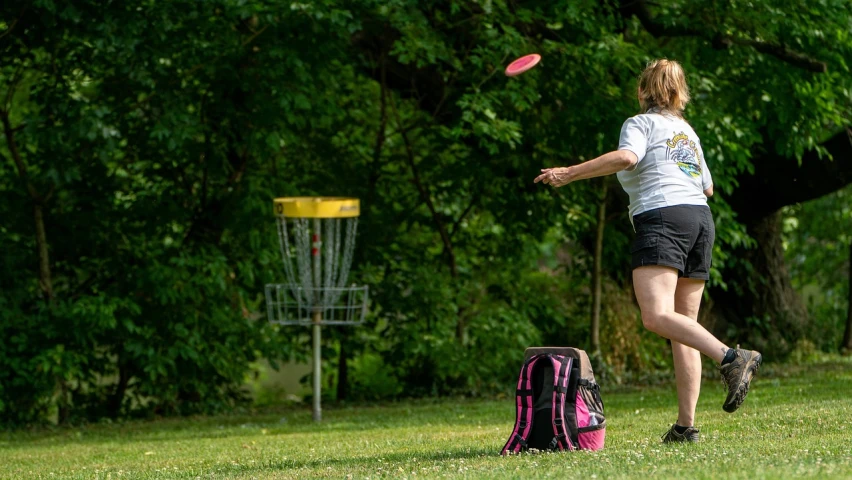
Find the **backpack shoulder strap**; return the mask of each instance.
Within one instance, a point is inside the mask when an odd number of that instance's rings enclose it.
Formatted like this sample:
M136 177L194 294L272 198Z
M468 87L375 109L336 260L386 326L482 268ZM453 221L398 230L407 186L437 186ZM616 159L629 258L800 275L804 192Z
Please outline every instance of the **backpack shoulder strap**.
M536 355L527 360L522 367L519 376L516 393L516 422L512 433L501 451L501 455L519 452L527 447L527 440L532 430L533 408L532 370L536 363L548 356L546 355Z
M554 380L552 418L554 437L550 444L550 449L569 450L574 450L575 448L568 434L568 428L564 414L566 406L566 400L568 389L568 384L574 359L570 357L558 355L553 355L551 359L553 363L554 371Z

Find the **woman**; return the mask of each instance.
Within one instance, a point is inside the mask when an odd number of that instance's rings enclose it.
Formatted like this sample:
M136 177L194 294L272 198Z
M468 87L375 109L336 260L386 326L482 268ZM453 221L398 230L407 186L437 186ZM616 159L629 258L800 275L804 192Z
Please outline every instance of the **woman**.
M543 169L535 181L560 187L574 181L617 173L618 180L630 198L629 211L636 235L631 248L634 286L644 326L659 335L671 340L678 396L679 412L677 421L663 437L664 442L697 442L700 433L694 426L695 410L700 390L701 368L700 352L719 362L721 374L729 392L722 408L731 413L740 406L748 393L750 381L763 360L759 352L727 347L697 322L699 307L705 284L708 279L715 229L707 198L713 195L713 183L703 155L698 137L683 117L683 111L690 98L683 70L678 62L662 59L649 63L639 78L638 97L642 113L624 121L617 150L575 166Z

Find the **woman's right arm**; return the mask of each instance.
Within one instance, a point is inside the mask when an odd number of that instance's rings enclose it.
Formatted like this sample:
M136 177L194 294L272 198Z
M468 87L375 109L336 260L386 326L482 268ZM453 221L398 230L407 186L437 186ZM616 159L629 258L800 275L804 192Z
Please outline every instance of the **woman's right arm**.
M541 174L535 179L535 183L542 182L558 188L574 181L609 175L633 167L639 160L634 152L627 150L616 150L575 166L542 169Z
M567 167L542 169L540 175L534 179L536 183L541 182L557 187L565 185L574 181L608 175L629 169L635 168L645 155L647 148L648 125L646 120L637 115L628 119L623 124L620 136L618 150L612 151L593 159L575 166Z

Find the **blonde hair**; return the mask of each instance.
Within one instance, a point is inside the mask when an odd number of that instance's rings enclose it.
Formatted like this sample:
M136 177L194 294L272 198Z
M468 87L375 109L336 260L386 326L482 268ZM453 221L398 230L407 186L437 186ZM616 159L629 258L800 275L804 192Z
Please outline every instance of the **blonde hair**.
M638 85L638 93L640 105L643 113L655 108L682 117L683 110L690 100L689 92L683 68L677 61L669 60L665 58L649 62L639 78Z

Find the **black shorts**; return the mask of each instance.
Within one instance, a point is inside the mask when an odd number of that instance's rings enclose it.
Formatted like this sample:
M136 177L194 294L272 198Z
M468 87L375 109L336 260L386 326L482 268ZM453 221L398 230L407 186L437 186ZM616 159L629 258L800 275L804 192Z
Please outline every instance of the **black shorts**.
M634 216L633 220L636 236L631 246L632 260L632 268L649 265L669 266L678 270L679 276L698 279L708 280L712 254L712 249L715 239L715 227L710 209L704 205L677 205L650 210Z

